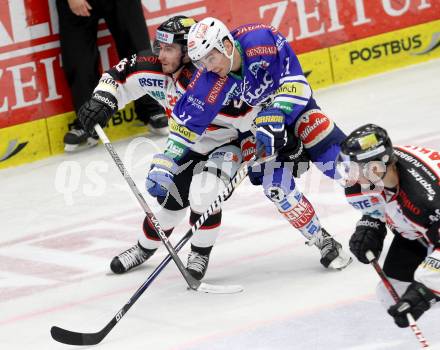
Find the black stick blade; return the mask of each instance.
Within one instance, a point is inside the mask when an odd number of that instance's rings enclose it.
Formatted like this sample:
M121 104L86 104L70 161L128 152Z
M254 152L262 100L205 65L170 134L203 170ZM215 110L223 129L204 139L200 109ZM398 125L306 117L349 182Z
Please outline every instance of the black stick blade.
M103 332L93 333L82 333L74 332L55 326L51 327L51 335L53 339L61 343L72 345L95 345L101 342L105 335L101 334Z

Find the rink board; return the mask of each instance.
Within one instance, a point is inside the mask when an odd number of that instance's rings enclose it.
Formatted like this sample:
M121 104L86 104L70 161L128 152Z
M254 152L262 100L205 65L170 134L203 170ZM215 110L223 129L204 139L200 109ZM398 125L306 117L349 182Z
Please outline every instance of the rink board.
M107 135L110 139L112 141L121 139L140 134L147 134L148 128L139 120L138 120L135 112L133 103L130 103L124 108L115 113L110 120L108 126L105 130ZM63 140L64 136L68 130L69 125L73 122L75 116L74 112L69 112L52 117L47 119L48 132L52 151L53 154L59 154L64 152L64 145Z
M74 112L68 112L45 119L41 119L34 121L0 129L0 169L27 163L42 159L54 155L64 153L64 144L63 140L69 126L75 118ZM111 141L114 141L141 134L148 134L148 128L137 117L132 102L114 115L109 122L109 126L105 130Z
M364 77L402 67L427 61L431 59L440 57L440 21L432 22L356 41L336 46L330 48L330 53L334 76L334 83L339 83Z
M317 89L329 86L329 85L333 84L332 70L330 58L329 49L325 48L325 49L318 50L298 55L299 60L303 69L303 73L304 73L313 89Z
M0 129L0 169L31 162L51 156L49 141L46 124L46 118L34 121Z

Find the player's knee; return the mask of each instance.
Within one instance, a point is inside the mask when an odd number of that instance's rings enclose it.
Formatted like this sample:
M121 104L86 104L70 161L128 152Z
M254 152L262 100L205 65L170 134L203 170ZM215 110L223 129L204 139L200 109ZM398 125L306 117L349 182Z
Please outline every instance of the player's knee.
M211 203L216 199L217 195L223 191L227 185L223 182L216 174L206 171L204 171L194 176L190 188L190 193L189 197L190 207L195 211L201 213L205 212Z
M221 224L222 212L221 210L218 210L207 218L201 227L201 230L212 229L217 227ZM198 220L201 217L202 213L197 212L192 209L191 208L190 220L189 218L190 224L190 225L194 225Z
M275 204L280 211L285 211L297 205L301 197L301 192L299 192L294 183L292 179L288 184L278 183L267 184L263 184L264 192L267 197Z

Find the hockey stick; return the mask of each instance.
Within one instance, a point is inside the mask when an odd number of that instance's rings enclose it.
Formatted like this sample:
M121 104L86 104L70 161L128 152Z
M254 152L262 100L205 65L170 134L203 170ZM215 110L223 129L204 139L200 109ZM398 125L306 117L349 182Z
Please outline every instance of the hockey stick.
M184 265L169 241L160 224L140 192L135 183L129 174L122 161L113 147L107 136L103 130L99 125L95 125L95 130L103 143L106 149L114 161L144 211L160 239L165 246L175 263L188 285L190 289L210 293L227 293L225 294L241 292L244 288L240 286L220 286L210 285L199 281L189 274Z
M366 256L378 274L386 288L396 303L399 302L400 298L395 289L383 271L374 255L371 251L367 251ZM406 314L411 329L415 335L420 344L422 348L429 349L430 347L427 341L423 335L414 318L410 313Z
M101 342L121 319L167 265L173 259L170 253L165 258L156 268L142 285L138 289L125 305L121 308L107 325L99 331L95 333L83 333L71 331L55 326L51 328L51 335L53 339L59 342L71 345L95 345ZM220 204L229 197L232 193L246 177L248 172L247 163L243 163L228 185L221 194L220 193L205 212L178 242L174 248L177 253L180 250L197 230Z

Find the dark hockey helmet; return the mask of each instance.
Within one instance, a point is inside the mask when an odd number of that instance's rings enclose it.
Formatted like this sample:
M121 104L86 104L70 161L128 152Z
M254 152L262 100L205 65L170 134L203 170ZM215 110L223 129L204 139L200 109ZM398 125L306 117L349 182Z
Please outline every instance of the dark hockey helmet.
M159 54L160 43L170 44L175 43L182 45L185 52L187 49L187 41L188 33L192 25L196 23L194 19L183 15L179 15L170 18L164 22L157 28L156 33L156 40L154 41L153 48L155 54Z
M385 129L382 128L374 124L366 124L353 131L341 144L341 151L343 158L349 158L350 161L358 163L367 163L373 161L380 161L387 165L391 163L395 160L392 143Z

